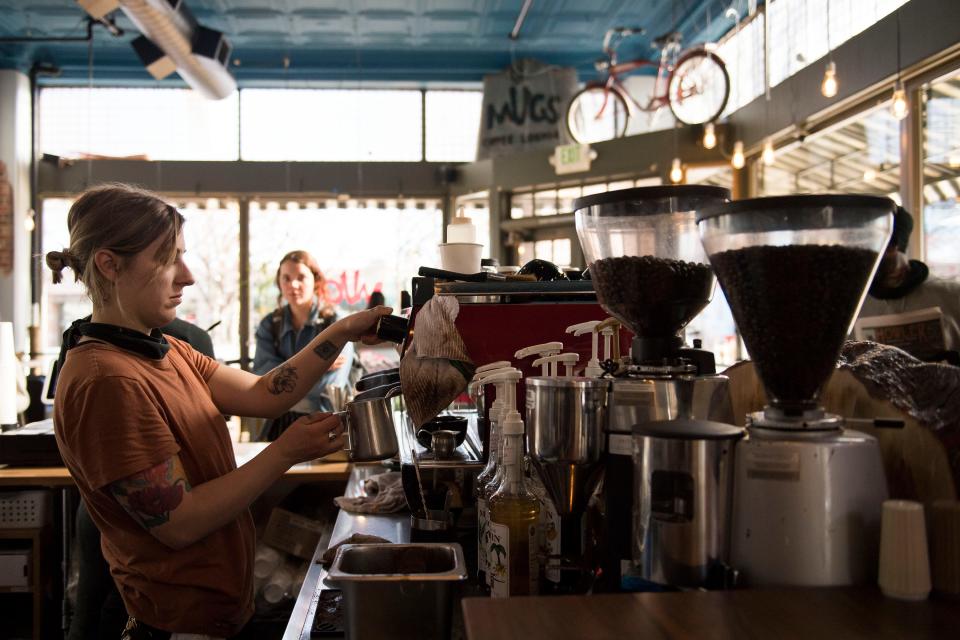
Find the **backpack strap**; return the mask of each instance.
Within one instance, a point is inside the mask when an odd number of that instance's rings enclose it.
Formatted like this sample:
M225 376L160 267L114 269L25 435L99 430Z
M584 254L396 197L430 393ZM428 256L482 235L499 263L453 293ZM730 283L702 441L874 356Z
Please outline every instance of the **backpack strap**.
M278 307L271 313L271 333L273 340L274 349L275 353L279 354L280 348L280 340L283 318L282 309Z

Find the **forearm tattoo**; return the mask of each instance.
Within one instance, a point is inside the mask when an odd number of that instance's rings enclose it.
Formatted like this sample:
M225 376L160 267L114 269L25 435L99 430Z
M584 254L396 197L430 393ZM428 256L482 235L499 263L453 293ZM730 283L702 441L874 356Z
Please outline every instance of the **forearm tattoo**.
M112 494L130 515L134 517L144 528L148 529L162 525L170 520L170 515L182 502L184 494L192 489L180 464L175 464L176 458L170 458L162 463L127 478L114 482L109 486Z
M327 340L316 346L313 350L322 360L331 360L336 357L340 350L333 342Z
M298 377L296 372L296 368L288 364L282 364L275 371L270 382L269 390L271 394L276 395L283 393L293 393L296 389Z

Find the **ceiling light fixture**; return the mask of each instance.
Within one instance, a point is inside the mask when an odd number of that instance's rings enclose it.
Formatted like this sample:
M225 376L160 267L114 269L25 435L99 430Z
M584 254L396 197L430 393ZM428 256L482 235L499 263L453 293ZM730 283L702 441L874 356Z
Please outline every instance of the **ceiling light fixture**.
M821 86L821 92L824 97L833 98L838 92L838 84L835 61L829 61L825 70L824 77Z
M671 182L675 184L680 183L683 179L683 171L682 164L680 158L674 158L672 162L672 166L669 175Z
M702 142L704 148L709 150L715 148L717 141L715 130L714 122L707 122L704 127L704 132Z
M828 63L826 68L821 86L821 92L824 97L833 98L838 93L838 82L836 70L836 65L832 58L832 50L830 42L830 0L827 0L826 11L826 16L827 26L826 30L828 53Z
M734 146L734 151L731 159L731 163L734 168L739 170L745 166L744 145L742 141L737 141Z
M890 110L892 115L898 120L903 120L908 115L909 109L907 97L901 77L901 58L900 35L900 12L898 8L896 15L897 51L897 75L894 88Z
M775 151L774 146L771 139L768 138L765 142L763 147L762 156L762 160L765 166L769 166L773 165L775 161Z

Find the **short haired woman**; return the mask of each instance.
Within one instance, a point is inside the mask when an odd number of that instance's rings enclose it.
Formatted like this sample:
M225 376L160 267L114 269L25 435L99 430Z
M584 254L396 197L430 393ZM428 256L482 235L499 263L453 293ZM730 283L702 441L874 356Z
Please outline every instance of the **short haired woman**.
M259 376L221 365L174 338L166 339L156 330L174 318L185 288L194 282L185 261L181 214L154 194L124 185L107 185L88 190L74 203L68 215L70 248L46 254L57 283L68 266L85 285L93 304L92 322L76 322L65 335L55 409L55 431L60 451L103 538L102 547L130 617L123 637L136 638L191 634L223 638L239 632L253 612L253 559L255 532L248 506L292 465L332 453L344 446L340 421L328 414L315 413L298 420L279 438L244 466L237 469L223 414L277 417L304 396L335 360L345 344L358 340L373 342L376 320L390 310L379 308L354 314L327 327L304 349L267 374Z

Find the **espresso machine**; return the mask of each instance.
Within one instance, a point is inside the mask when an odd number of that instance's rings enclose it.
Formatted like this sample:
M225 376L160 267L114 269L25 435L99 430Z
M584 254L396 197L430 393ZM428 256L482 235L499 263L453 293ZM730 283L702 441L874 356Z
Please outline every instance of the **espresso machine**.
M739 570L742 583L754 586L832 586L867 583L875 573L882 503L887 494L879 446L873 437L844 427L844 418L825 412L817 397L831 373L890 237L895 206L890 199L868 196L838 195L809 195L743 200L706 208L696 213L702 240L770 403L762 410L747 416L747 437L736 446L730 562Z
M683 344L682 329L710 302L716 282L697 233L696 214L702 207L729 202L729 191L715 186L679 185L629 189L592 195L578 199L574 204L577 231L602 307L634 333L629 357L605 364L611 378L608 419L604 436L604 553L599 590L620 591L624 575L633 574L641 559L635 552L635 538L644 536L634 526L634 508L639 505L640 483L634 472L638 444L643 446L643 438L634 435L634 426L655 421L702 420L733 424L733 415L727 377L717 375L713 353Z

